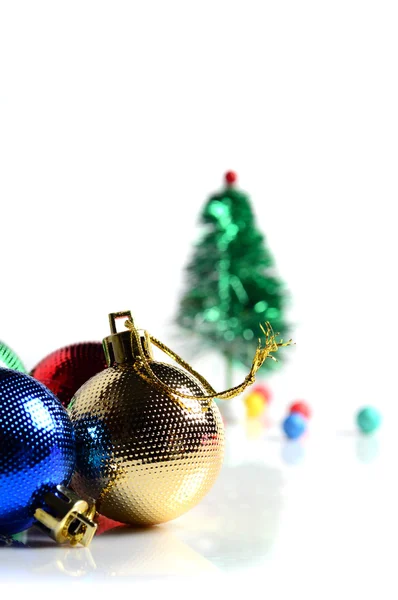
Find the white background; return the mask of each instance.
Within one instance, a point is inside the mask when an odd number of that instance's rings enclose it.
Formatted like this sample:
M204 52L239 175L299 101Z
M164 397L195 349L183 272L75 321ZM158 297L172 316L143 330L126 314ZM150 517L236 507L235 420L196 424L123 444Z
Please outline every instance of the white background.
M260 226L274 255L279 272L291 291L293 304L289 317L296 325L290 363L272 382L276 397L273 411L282 413L290 401L301 396L313 404L319 426L340 429L351 425L354 410L364 402L378 405L392 424L397 411L395 366L397 353L396 224L398 131L397 38L398 9L395 1L209 1L25 2L0 0L0 190L1 214L0 337L18 352L29 368L49 352L65 344L106 336L108 312L131 308L138 324L168 343L183 278L183 270L197 235L197 219L206 197L220 186L225 169L236 169L241 185L251 196ZM218 388L223 385L217 358L196 363Z

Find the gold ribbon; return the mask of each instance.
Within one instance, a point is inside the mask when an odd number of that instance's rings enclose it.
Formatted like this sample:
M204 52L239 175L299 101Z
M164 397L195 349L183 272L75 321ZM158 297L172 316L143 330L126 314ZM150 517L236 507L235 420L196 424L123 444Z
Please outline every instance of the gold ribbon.
M280 347L284 347L292 344L292 340L283 343L283 340L277 341L271 325L267 322L259 326L266 337L262 340L259 338L257 347L249 374L245 378L243 382L236 386L224 391L217 393L202 375L198 373L182 358L160 341L151 335L147 334L150 340L153 344L186 370L189 373L198 379L208 393L205 395L195 396L177 391L163 382L154 372L146 355L142 342L141 336L132 319L125 322L125 327L131 331L131 342L133 350L138 347L139 359L134 364L134 368L141 377L161 390L169 395L179 403L186 407L180 400L187 399L191 400L196 399L205 402L202 406L202 410L207 410L210 406L211 402L216 399L228 400L233 398L243 392L246 388L254 383L256 374L267 358L276 359L271 353L277 351Z

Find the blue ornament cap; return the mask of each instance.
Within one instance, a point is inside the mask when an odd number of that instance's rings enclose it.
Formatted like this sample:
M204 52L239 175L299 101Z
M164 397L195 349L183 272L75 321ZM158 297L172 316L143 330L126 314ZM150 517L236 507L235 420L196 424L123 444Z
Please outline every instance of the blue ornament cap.
M68 485L75 467L76 455L75 438L72 424L66 411L56 397L45 386L29 375L8 369L0 368L0 534L11 535L25 530L34 523L33 511L43 506L45 493L56 490L57 485Z
M307 420L299 413L291 413L283 422L283 429L286 435L290 439L297 439L306 431L307 425Z

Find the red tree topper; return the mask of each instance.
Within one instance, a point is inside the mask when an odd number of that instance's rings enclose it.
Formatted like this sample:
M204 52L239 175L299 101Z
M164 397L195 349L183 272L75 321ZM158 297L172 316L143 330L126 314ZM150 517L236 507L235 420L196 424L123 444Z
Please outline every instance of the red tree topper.
M227 171L225 174L225 181L228 186L233 185L237 180L237 176L236 172L232 171Z

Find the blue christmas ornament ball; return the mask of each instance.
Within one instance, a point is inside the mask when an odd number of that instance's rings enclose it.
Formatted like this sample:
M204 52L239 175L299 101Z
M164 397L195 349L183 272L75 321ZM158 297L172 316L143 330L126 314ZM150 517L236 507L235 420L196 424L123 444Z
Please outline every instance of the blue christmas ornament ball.
M75 439L72 424L66 411L54 395L42 384L29 375L9 369L0 368L0 533L9 535L20 532L32 525L34 521L34 511L43 504L44 495L49 491L53 491L57 485L68 485L73 472L76 456Z
M287 416L283 422L283 429L286 435L290 439L296 439L300 437L306 430L307 426L307 420L299 413L292 413Z
M381 421L381 415L379 411L375 408L371 406L368 406L361 409L357 414L356 420L359 428L363 433L368 434L372 433L380 427Z

